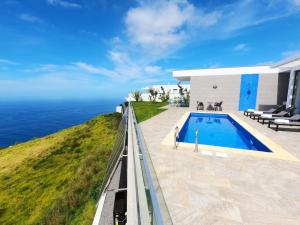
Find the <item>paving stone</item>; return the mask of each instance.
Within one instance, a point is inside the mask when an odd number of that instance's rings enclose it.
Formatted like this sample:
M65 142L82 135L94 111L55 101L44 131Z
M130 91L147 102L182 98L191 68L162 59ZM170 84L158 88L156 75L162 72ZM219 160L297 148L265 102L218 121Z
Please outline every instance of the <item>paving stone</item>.
M194 224L207 225L300 225L300 162L256 157L229 153L226 158L222 157L202 155L199 149L198 153L180 147L176 150L169 146L160 144L188 109L184 108L172 108L140 124L142 131L168 207L174 225L190 225ZM291 154L300 159L300 132L281 131L277 132L244 116L238 112L232 112L237 116L287 150Z

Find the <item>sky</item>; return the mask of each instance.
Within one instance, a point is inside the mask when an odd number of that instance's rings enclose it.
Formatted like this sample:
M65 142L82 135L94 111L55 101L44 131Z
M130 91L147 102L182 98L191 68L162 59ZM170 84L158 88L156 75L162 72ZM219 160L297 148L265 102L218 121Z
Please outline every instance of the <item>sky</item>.
M183 69L271 64L300 54L300 0L193 0L151 0L35 0L1 0L0 5L0 100L20 99L75 99L98 98L124 98L130 91L154 84L173 84L177 82L172 77L172 70Z

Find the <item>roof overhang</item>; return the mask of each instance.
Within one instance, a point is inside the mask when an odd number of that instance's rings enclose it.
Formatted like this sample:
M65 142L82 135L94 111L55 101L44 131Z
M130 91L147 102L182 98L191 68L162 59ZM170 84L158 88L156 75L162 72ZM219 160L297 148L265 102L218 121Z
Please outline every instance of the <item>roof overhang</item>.
M173 71L173 77L178 80L183 81L189 81L191 77L208 76L216 76L231 75L252 74L264 74L279 73L279 68L275 68L268 66L249 66L247 67L237 67L217 68L202 69L182 70L177 70Z
M299 69L300 67L300 58L298 55L297 57L291 58L287 60L282 61L274 65L272 68L277 68L281 71L279 72L288 72L294 69Z

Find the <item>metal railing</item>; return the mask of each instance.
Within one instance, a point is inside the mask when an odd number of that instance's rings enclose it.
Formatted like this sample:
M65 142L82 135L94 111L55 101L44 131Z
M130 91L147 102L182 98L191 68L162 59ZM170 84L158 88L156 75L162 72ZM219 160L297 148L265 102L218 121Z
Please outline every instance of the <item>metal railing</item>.
M109 181L113 175L113 172L116 166L117 166L117 162L120 158L123 151L125 147L126 137L128 118L128 111L127 109L123 115L122 114L122 119L119 125L118 130L115 141L112 151L106 171L100 190L100 195L104 192L106 188L109 183Z
M154 168L139 125L137 122L134 111L130 103L120 123L117 136L107 168L105 176L102 183L99 200L97 206L97 210L94 218L93 225L99 225L102 215L102 210L105 204L110 182L113 179L118 163L123 155L122 153L127 152L126 159L127 160L126 167L127 178L126 199L127 204L126 209L126 218L127 224L142 225L172 225L172 221L161 190Z
M96 212L93 221L92 225L99 225L101 220L102 212L107 193L106 191L115 173L118 163L121 158L126 147L127 134L128 118L128 109L126 109L123 115L119 125L118 130L113 148L112 147L112 152L107 166L104 178L102 182L99 194L99 199L97 203ZM110 213L113 214L113 212Z
M140 167L136 167L136 170L141 170L143 178L143 185L137 184L137 187L141 189L142 185L144 190L138 190L138 193L146 196L147 200L147 207L140 208L139 213L144 213L140 210L148 210L148 214L150 219L150 225L172 225L172 221L160 186L147 148L140 128L137 122L135 114L130 103L129 107L129 111L132 115L131 119L129 119L129 122L132 122L135 134L133 134L136 139L138 150L135 154L139 154L139 158L140 162L136 164ZM136 199L141 202L137 202L137 207L144 205L144 202L140 201L146 201L144 197ZM139 224L147 224L142 222Z

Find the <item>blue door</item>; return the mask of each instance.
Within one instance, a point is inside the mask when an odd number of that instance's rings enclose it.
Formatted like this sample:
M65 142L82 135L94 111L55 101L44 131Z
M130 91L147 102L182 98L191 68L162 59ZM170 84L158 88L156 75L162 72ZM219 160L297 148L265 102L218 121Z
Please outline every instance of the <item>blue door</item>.
M254 109L256 108L256 104L257 92L258 86L259 74L244 74L242 75L241 76L240 94L239 105L239 110L241 111L249 109Z

